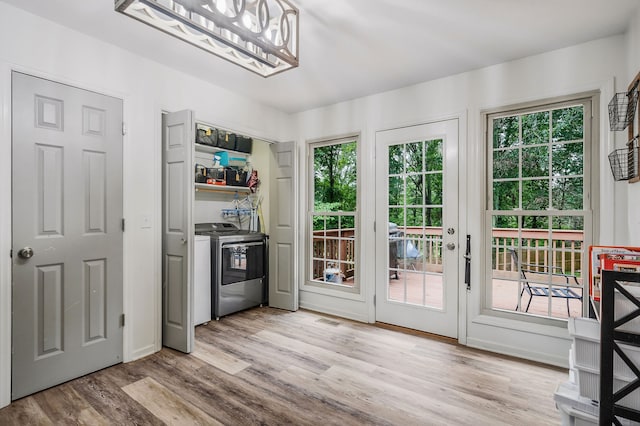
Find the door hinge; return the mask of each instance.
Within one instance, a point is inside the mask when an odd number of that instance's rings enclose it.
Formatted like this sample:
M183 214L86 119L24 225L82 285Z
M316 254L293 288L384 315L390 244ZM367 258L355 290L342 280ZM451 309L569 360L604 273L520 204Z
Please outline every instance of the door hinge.
M374 221L373 226L373 231L376 232L376 221Z
M120 326L123 327L125 326L125 314L123 314L125 313L121 314L120 321Z
M376 295L374 295L373 298L373 305L376 306Z
M126 125L123 121L122 126L122 134L123 136L126 135L127 132Z
M13 255L13 251L14 250L10 249L10 258L14 257L11 255Z
M123 233L125 230L125 220L126 219L122 218L121 226Z

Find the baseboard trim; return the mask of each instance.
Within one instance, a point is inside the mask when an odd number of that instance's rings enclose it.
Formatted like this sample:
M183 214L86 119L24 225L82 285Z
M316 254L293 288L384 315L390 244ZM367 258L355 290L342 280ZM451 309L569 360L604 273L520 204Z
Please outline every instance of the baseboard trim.
M155 344L151 344L147 346L136 350L131 353L131 358L126 361L127 362L135 361L136 360L147 356L159 351L160 350L156 348Z
M330 315L365 323L369 323L366 314L360 315L355 314L352 312L329 308L323 305L319 305L311 303L306 302L301 300L299 308Z
M568 368L568 356L554 356L544 352L525 351L518 347L500 344L492 341L489 341L467 337L467 346L473 348L479 349L524 359L536 362L547 364L558 367Z

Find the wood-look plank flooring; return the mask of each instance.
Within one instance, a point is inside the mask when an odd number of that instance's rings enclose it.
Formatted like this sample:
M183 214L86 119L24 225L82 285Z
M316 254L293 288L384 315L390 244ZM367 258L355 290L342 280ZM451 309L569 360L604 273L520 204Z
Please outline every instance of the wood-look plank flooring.
M193 354L189 355L166 349L137 361L112 367L16 401L0 411L0 425L57 425L62 424L117 425L281 425L559 425L560 417L553 400L555 387L567 378L568 371L463 347L448 340L392 327L375 326L303 311L293 313L269 308L255 308L196 328L197 345Z

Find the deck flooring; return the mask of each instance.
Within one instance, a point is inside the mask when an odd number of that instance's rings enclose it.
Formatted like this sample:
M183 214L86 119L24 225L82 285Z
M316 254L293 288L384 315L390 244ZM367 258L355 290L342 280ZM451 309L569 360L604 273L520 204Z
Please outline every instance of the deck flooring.
M255 308L196 328L197 345L194 354L188 355L167 349L133 362L117 365L21 399L0 410L0 425L57 425L62 424L117 425L281 425L558 425L560 417L553 400L554 389L568 376L565 370L467 348L447 339L407 330L359 323L302 310L294 313L268 308Z

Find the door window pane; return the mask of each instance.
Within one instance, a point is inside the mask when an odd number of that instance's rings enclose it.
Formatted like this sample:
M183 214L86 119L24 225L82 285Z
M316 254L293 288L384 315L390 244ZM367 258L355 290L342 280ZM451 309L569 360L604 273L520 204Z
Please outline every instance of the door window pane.
M443 141L439 139L425 142L426 149L425 156L425 171L443 171Z
M409 143L405 145L405 160L406 162L405 167L406 173L421 173L424 171L423 162L424 157L423 154L423 142L415 142L413 143Z

